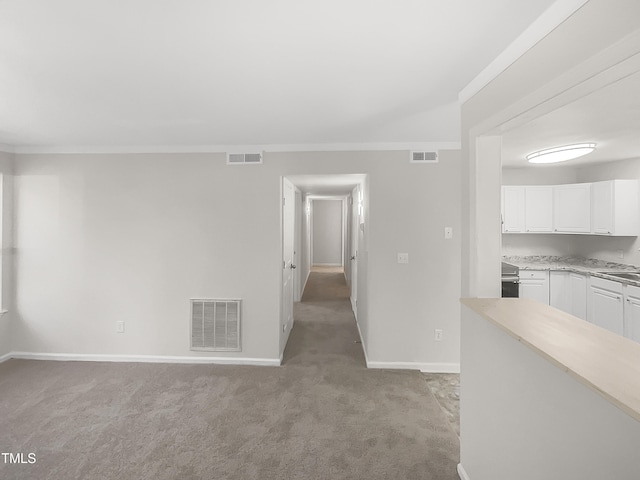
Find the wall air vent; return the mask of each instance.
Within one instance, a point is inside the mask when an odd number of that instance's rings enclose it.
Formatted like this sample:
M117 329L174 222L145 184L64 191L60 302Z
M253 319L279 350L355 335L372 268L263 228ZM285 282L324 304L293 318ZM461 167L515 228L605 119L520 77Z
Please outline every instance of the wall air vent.
M434 151L411 151L410 163L438 163L438 153Z
M262 153L229 153L227 157L227 164L232 165L260 164L262 164Z
M202 351L241 351L240 334L240 312L241 300L203 299L191 299L191 350Z

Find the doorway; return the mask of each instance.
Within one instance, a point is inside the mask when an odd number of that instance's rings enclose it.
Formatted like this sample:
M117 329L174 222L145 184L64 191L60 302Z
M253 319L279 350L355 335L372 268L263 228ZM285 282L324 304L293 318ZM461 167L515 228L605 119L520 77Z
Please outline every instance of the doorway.
M310 196L311 206L310 216L311 220L311 266L337 269L343 271L344 250L345 244L343 221L343 206L347 197L322 197Z
M295 175L282 177L282 293L281 297L280 346L282 355L291 330L295 325L294 303L302 301L304 292L313 270L341 275L347 293L346 297L356 317L358 291L362 294L366 286L366 278L358 278L358 245L365 239L362 234L358 235L358 226L354 227L354 218L359 226L363 223L365 217L357 215L358 209L362 210L365 188L366 175L358 174L338 175Z

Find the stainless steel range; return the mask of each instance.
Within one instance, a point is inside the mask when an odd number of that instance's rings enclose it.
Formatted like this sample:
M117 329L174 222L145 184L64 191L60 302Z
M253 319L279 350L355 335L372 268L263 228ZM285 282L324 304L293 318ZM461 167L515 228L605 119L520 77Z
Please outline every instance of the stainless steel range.
M501 267L502 273L502 297L519 297L519 269L517 266L503 262Z

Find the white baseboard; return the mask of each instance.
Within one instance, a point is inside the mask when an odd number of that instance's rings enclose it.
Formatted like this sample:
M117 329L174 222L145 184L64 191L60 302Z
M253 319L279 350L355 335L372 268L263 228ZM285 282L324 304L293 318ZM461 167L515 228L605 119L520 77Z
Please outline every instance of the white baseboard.
M0 363L2 363L12 358L13 358L11 353L8 353L1 356L0 357Z
M356 317L356 324L361 343L361 344L365 359L365 363L367 367L368 369L369 367L369 362L368 360L366 348L362 333L360 328L360 324L358 322Z
M281 363L280 359L233 357L175 356L131 355L77 354L41 353L25 352L13 352L8 354L8 358L38 360L61 361L113 362L150 363L204 364L242 365L263 366L279 366Z
M460 365L455 363L428 363L406 362L379 362L373 361L367 363L368 368L381 369L396 369L415 370L419 370L424 373L460 373Z
M470 478L464 469L461 463L460 462L457 466L457 471L459 476L461 480L470 480Z
M424 363L426 364L421 364L420 371L424 373L453 373L460 374L460 363Z

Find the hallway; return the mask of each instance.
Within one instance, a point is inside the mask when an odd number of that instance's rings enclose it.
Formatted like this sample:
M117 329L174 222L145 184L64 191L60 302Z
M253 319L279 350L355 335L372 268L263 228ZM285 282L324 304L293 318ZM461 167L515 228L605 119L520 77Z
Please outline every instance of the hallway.
M320 362L324 365L331 363L342 366L367 368L355 320L349 299L349 289L342 271L335 268L322 268L314 267L311 273L304 291L301 302L294 304L294 315L295 323L285 350L283 365L312 365Z
M304 381L296 387L300 395L315 397L305 415L311 415L317 425L332 426L333 438L324 445L327 455L335 455L335 445L341 444L340 464L349 465L347 478L457 479L456 466L459 456L459 441L436 399L429 389L423 375L419 371L367 369L365 359L349 297L349 289L342 271L314 269L310 276L300 303L295 304L294 312L295 322L285 351L283 367L289 370L299 370Z

